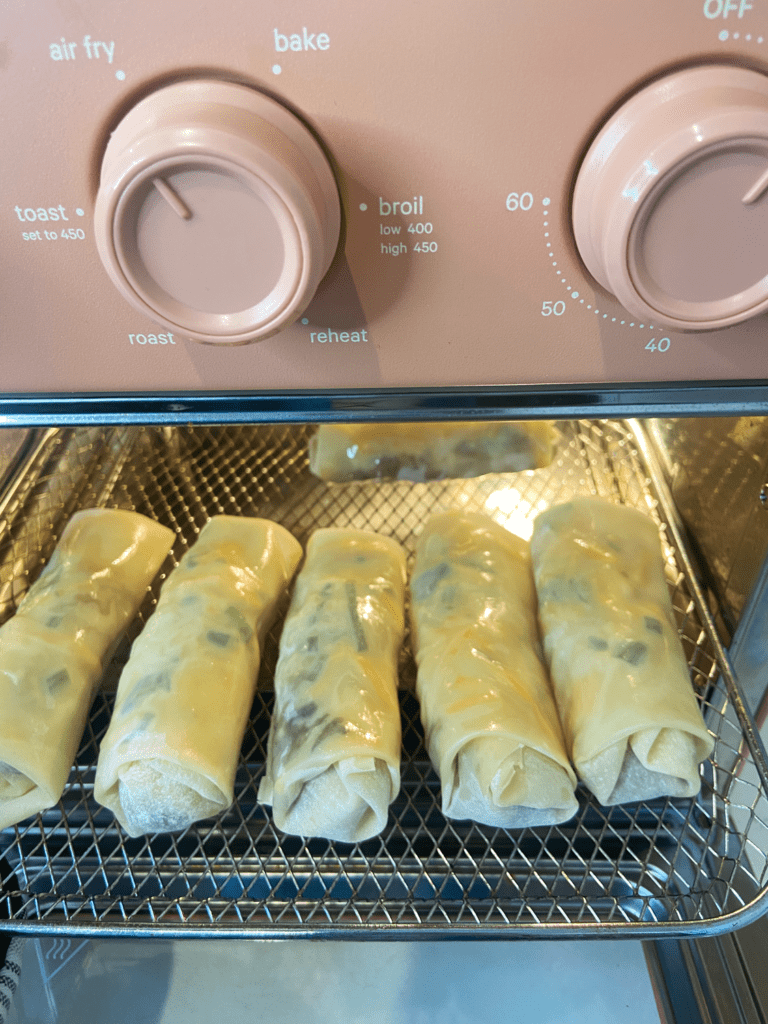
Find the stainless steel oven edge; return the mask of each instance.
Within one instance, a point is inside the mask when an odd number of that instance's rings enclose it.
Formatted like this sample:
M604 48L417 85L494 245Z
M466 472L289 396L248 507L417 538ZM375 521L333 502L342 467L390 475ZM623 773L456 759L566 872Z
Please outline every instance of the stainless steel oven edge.
M747 416L768 414L768 380L630 384L491 387L324 390L293 392L209 392L34 393L20 394L0 393L0 426L66 426L80 424L201 424L278 423L468 419L495 419Z

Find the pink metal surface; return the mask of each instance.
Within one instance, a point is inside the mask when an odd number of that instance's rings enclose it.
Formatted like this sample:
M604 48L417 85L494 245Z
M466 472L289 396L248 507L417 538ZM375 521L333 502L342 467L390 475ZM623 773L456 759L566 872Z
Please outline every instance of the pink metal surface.
M768 10L746 0L646 0L642 5L624 0L551 0L545 5L505 0L372 4L224 0L213 5L177 0L155 5L7 1L0 12L3 168L0 175L1 299L4 391L184 390L476 385L768 378L765 320L760 316L721 331L680 333L630 313L587 271L573 239L571 197L578 168L594 136L626 99L654 79L692 65L741 65L768 74ZM316 296L293 325L258 343L240 346L203 345L133 309L111 283L96 250L93 218L103 159L111 131L144 96L187 77L235 81L262 92L299 116L320 141L338 184L342 207L341 243Z

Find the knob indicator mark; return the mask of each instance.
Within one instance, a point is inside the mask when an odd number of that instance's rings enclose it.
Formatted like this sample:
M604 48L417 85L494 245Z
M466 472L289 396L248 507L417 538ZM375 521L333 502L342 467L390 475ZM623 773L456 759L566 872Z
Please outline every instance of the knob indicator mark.
M156 177L152 179L152 183L159 193L167 202L178 216L185 220L191 219L192 213L176 192L160 177Z

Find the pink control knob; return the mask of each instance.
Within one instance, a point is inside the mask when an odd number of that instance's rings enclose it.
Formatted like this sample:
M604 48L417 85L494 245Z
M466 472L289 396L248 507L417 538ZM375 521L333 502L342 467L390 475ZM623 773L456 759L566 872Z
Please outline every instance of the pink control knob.
M573 223L577 247L590 273L632 314L653 324L683 331L722 328L755 316L768 309L768 76L735 67L707 66L681 71L659 79L626 102L608 121L589 148L578 174L573 199Z
M195 80L170 85L143 99L125 116L114 131L105 152L95 213L95 230L99 254L114 284L134 307L163 325L202 342L238 344L271 336L299 317L328 269L340 238L340 204L334 176L322 149L308 129L284 107L251 88L224 82Z

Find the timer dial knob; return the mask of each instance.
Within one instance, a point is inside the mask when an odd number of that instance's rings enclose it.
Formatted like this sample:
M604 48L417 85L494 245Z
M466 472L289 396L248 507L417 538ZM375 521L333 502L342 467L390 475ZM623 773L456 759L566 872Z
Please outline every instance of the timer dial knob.
M756 316L768 309L768 77L736 67L708 66L676 72L658 80L632 97L614 114L592 143L579 170L573 198L573 224L577 247L590 273L633 315L656 325L684 331L722 328Z
M256 341L274 334L299 317L328 269L339 241L340 209L337 186L325 154L311 132L284 107L253 89L225 82L198 80L177 83L151 94L131 109L113 132L105 152L95 213L95 231L99 254L112 281L132 306L166 327L203 342L235 344Z

